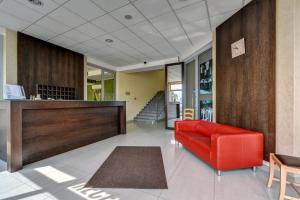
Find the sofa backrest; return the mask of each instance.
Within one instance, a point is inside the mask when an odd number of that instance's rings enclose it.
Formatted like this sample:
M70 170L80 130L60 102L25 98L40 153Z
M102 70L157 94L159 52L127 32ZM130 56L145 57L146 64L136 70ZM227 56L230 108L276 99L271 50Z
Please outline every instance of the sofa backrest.
M213 134L229 134L242 133L246 133L251 131L244 129L227 125L220 124L206 121L202 120L198 120L198 123L194 126L194 130L193 132L210 137Z

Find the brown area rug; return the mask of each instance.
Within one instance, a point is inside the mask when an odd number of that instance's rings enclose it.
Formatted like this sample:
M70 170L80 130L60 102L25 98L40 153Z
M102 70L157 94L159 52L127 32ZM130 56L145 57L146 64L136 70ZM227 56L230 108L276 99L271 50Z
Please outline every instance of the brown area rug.
M149 189L168 189L166 178L163 162L161 151L160 147L149 147L117 146L107 159L97 171L89 181L86 185L86 187L107 188L126 188Z

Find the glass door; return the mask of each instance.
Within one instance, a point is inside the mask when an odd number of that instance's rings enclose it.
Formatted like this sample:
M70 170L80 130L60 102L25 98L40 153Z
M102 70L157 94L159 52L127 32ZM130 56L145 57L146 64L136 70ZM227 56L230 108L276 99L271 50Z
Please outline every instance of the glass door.
M87 79L87 100L92 101L101 101L102 99L102 71L101 69L89 66L88 65L87 72L88 72Z
M114 101L115 99L115 86L116 88L115 79L116 75L114 71L110 71L105 69L101 69L100 67L90 66L90 64L87 68L88 75L87 76L87 100L92 101Z
M199 73L199 114L199 118L203 120L212 121L213 121L213 108L212 87L213 80L212 65L212 54L211 49L201 54L200 54L198 58L199 68L198 67Z
M103 70L103 79L102 77L103 83L103 100L106 101L113 101L115 98L115 73L113 72Z
M4 70L3 55L4 55L3 52L4 36L0 34L0 99L3 99L3 95L4 79Z
M196 66L196 61L194 60L192 60L185 65L185 98L185 108L192 108L196 110L196 78L195 74Z
M176 120L178 120L182 119L183 97L183 63L177 63L173 64L170 64L165 66L166 74L166 128L169 129L174 129L175 124L174 124Z

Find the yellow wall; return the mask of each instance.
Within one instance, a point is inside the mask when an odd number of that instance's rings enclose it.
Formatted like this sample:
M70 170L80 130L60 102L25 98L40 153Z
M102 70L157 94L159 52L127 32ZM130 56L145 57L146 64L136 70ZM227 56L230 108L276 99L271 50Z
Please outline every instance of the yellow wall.
M164 70L154 70L156 71L141 72L137 73L133 73L117 72L116 99L122 101L126 101L127 105L127 121L131 121L155 94L159 91L164 89L165 79L165 75ZM126 95L126 92L130 92L130 95Z

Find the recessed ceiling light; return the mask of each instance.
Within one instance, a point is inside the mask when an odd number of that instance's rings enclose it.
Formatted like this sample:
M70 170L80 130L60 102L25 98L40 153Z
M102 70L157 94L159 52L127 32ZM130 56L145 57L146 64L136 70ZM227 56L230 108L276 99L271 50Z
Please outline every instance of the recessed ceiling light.
M106 39L105 42L109 43L113 43L113 40L111 39Z
M133 16L128 14L124 16L125 19L130 20L134 17Z
M27 1L31 3L31 4L39 6L43 6L44 5L42 1L40 0L29 0Z

